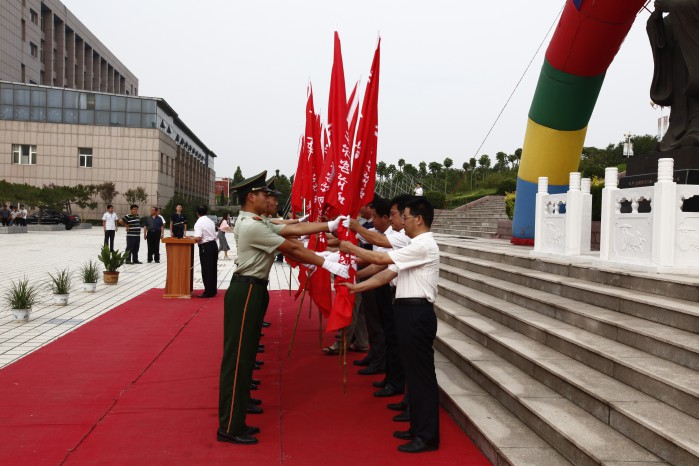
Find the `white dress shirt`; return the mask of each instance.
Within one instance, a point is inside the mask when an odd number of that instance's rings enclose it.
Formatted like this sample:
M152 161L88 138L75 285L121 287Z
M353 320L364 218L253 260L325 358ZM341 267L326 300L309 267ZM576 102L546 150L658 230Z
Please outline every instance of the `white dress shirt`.
M216 236L215 225L213 221L206 216L199 217L194 226L194 236L201 238L197 244L202 244L208 242L216 240Z
M395 264L390 265L389 269L398 273L395 298L425 298L433 304L436 300L439 275L439 249L431 232L425 232L411 239L410 244L400 249L387 252Z

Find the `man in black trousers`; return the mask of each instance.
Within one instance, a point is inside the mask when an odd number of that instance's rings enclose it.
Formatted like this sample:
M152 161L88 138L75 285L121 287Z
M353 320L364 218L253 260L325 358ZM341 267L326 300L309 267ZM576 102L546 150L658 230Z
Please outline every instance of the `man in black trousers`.
M217 293L217 270L218 248L216 241L215 223L207 217L208 209L206 205L199 205L196 210L198 219L194 226L194 239L198 241L202 279L204 286L204 292L197 297L202 298L209 298L214 297Z
M406 203L403 215L406 233L411 239L411 243L403 248L386 252L368 251L345 241L341 242L340 251L353 254L360 258L377 265L388 265L388 269L359 284L341 283L353 292L361 292L367 289L377 288L398 277L394 305L394 316L400 354L405 372L407 388L409 392L410 430L393 432L394 437L410 441L398 447L400 452L413 453L435 450L439 447L439 396L434 361L433 342L436 336L437 322L433 307L436 298L439 275L439 250L430 229L434 214L431 204L423 197L418 197Z

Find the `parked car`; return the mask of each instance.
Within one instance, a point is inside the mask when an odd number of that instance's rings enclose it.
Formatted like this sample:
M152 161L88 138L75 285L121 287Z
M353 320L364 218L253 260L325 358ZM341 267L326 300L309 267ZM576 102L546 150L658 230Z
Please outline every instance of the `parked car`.
M41 219L40 223L49 225L54 224L61 224L65 225L66 230L70 230L76 225L80 224L81 222L79 215L74 214L70 214L66 212L51 210L44 210L41 214ZM39 224L39 218L40 212L37 211L28 216L26 220L27 224Z

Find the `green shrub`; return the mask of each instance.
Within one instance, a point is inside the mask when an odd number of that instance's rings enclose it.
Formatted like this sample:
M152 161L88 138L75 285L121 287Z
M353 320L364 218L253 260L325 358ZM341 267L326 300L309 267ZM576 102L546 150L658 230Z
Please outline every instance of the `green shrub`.
M453 196L449 196L446 204L447 208L452 209L469 203L486 196L495 194L495 189L477 189L465 193L461 193Z
M509 219L513 221L516 193L517 192L505 192L505 201L506 213Z
M591 185L590 192L592 196L592 221L601 221L601 213L602 191L604 187L604 178L593 177L591 180Z
M446 197L444 193L437 191L429 191L425 193L425 196L429 201L435 209L444 209L446 204Z
M516 187L517 181L513 178L504 178L497 187L496 194L501 195L505 195L508 193L512 193L516 191Z

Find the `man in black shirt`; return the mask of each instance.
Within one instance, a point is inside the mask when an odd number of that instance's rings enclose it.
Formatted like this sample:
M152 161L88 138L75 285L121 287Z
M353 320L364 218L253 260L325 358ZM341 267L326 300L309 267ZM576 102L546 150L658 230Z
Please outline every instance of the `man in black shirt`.
M126 227L126 238L127 242L126 251L128 255L126 262L128 264L142 264L138 260L138 253L140 245L141 222L138 213L138 205L132 204L130 207L130 214L124 216L119 221L122 225Z
M178 204L176 207L176 212L171 216L170 225L171 236L178 238L183 238L186 230L187 225L187 221L186 217L182 213L182 205Z
M148 253L147 258L148 263L151 263L154 259L156 263L160 263L159 244L160 240L164 237L164 225L162 217L158 213L158 207L151 207L151 215L146 219L144 227L144 238L147 242Z

